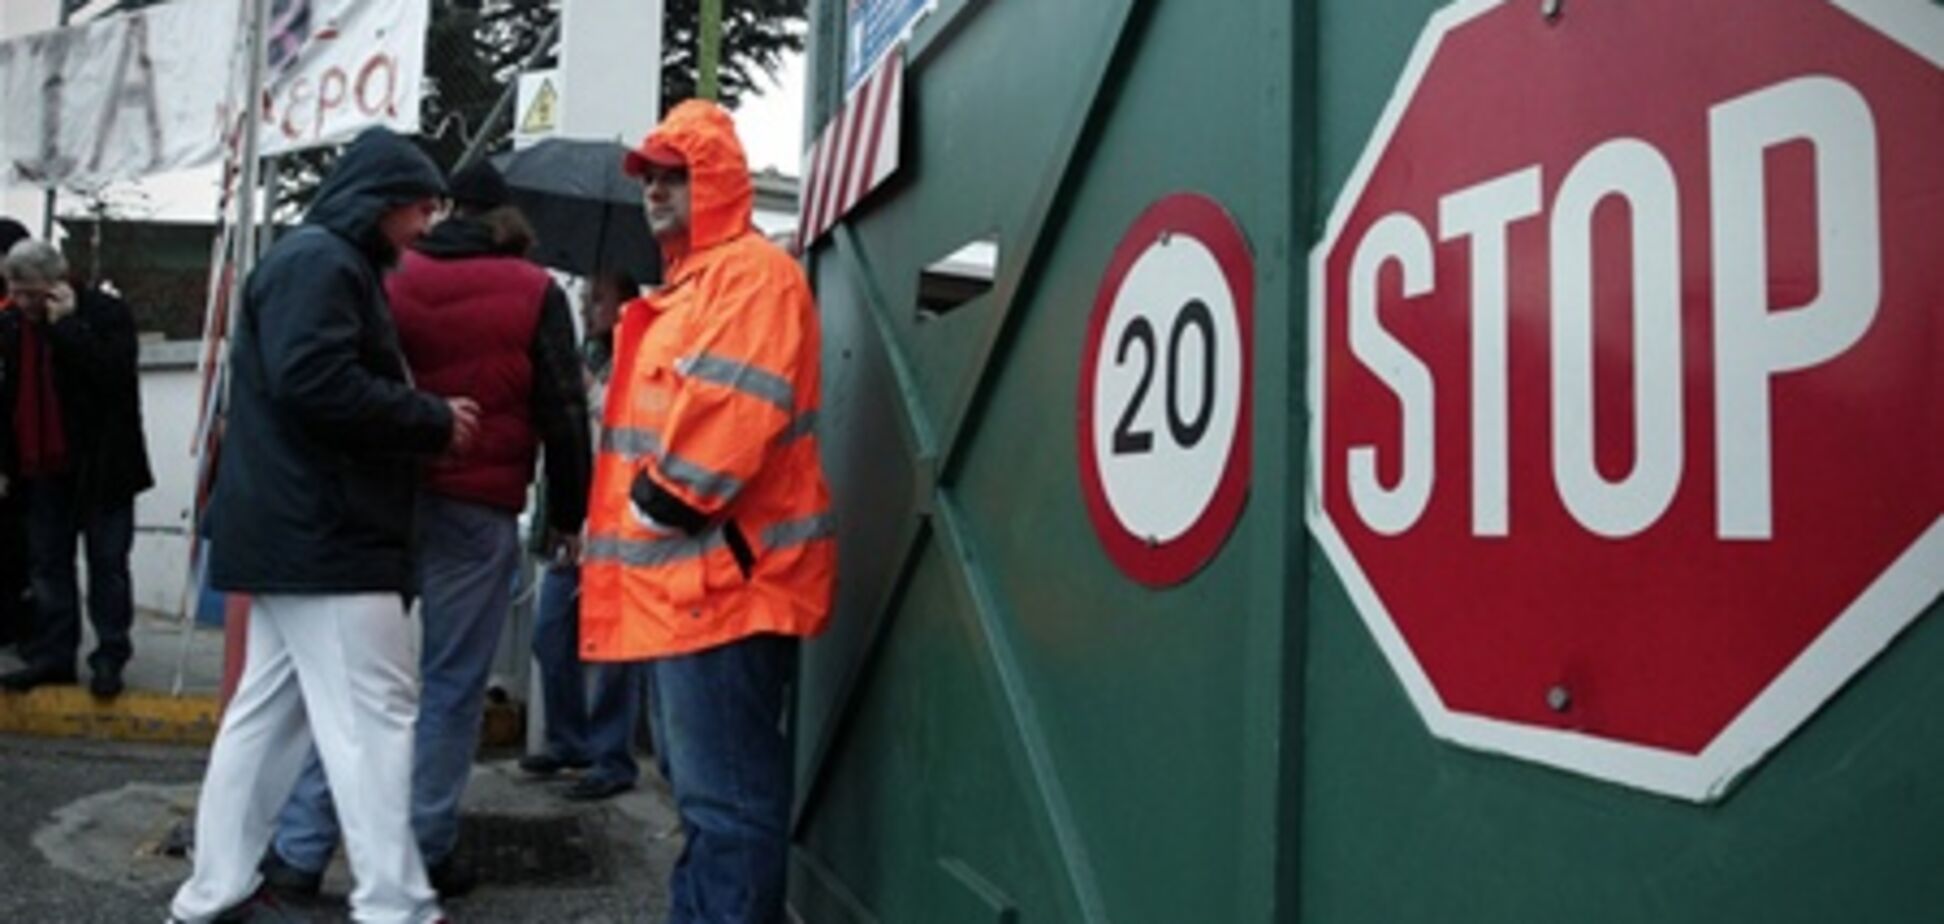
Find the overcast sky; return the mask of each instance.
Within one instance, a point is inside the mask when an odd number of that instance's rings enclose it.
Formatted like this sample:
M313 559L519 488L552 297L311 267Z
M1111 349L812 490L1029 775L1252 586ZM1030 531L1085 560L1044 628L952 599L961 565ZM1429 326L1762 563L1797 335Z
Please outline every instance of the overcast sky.
M773 165L789 176L799 174L803 148L804 55L794 54L788 57L778 75L779 83L761 97L747 102L737 114L738 131L742 135L752 167L759 170Z

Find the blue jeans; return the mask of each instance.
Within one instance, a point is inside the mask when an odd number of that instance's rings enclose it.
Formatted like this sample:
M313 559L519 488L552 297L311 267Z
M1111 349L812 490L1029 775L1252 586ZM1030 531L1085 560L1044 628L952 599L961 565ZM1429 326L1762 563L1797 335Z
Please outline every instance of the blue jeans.
M417 525L423 635L420 665L422 687L414 740L411 822L424 862L430 867L446 860L457 842L459 806L478 746L486 683L511 602L512 585L521 553L515 514L462 501L426 496L419 504ZM339 829L324 771L314 752L279 820L274 846L284 861L302 870L319 871L326 867L339 838Z
M671 876L669 924L777 924L784 920L793 778L790 704L797 668L799 641L789 636L757 635L698 653L652 661L650 671L655 728L686 836L684 849Z
M570 564L547 565L542 574L531 650L538 664L543 692L547 754L564 762L590 764L590 778L634 784L640 774L634 754L634 731L644 684L645 664L584 664L579 657L579 568Z
M77 506L71 475L25 479L22 487L26 495L31 583L37 615L32 630L21 645L20 654L27 663L73 669L82 640L76 565L76 542L83 537L88 565L88 614L97 634L97 647L87 660L92 669L119 669L132 655L130 636L133 608L129 563L134 523L133 498L105 510L87 511Z

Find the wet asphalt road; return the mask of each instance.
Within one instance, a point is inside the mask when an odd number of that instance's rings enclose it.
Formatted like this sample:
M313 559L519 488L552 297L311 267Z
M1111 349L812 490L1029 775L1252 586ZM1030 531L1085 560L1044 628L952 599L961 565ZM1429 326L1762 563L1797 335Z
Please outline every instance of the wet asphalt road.
M190 814L204 755L200 749L0 737L0 922L120 923L165 921L167 898L188 871L188 861L159 852L171 829ZM665 795L649 785L620 799L588 807L558 798L559 783L536 783L520 777L507 759L484 763L476 773L466 800L467 844L486 877L477 892L445 904L454 921L535 922L658 921L666 904L663 880L681 845ZM343 897L350 884L340 861L319 901L290 909L301 919L316 922L345 921Z

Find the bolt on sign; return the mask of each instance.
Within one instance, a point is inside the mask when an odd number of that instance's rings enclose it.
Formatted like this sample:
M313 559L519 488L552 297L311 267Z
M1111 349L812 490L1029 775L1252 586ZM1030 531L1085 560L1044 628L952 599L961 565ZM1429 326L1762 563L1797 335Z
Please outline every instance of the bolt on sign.
M1944 8L1899 0L1642 0L1559 4L1462 0L1432 16L1313 253L1310 526L1412 701L1437 737L1697 802L1719 798L1938 599L1944 579L1944 279L1937 204L1944 201Z

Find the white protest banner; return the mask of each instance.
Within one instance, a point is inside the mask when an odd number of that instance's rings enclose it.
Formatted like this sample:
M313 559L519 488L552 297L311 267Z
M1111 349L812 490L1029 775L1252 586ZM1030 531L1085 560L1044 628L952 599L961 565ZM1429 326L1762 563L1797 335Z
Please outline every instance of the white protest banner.
M0 181L83 187L218 161L243 80L244 5L230 0L177 0L139 11L0 43ZM261 108L263 153L272 154L343 140L374 124L412 132L417 126L429 0L274 0L270 23L270 79Z
M279 22L273 15L270 58L272 64L269 107L262 137L265 154L277 154L349 139L369 126L382 125L407 133L418 131L430 0L308 0L310 29L307 35L291 27L282 32L286 46L301 49L294 61L278 64Z

